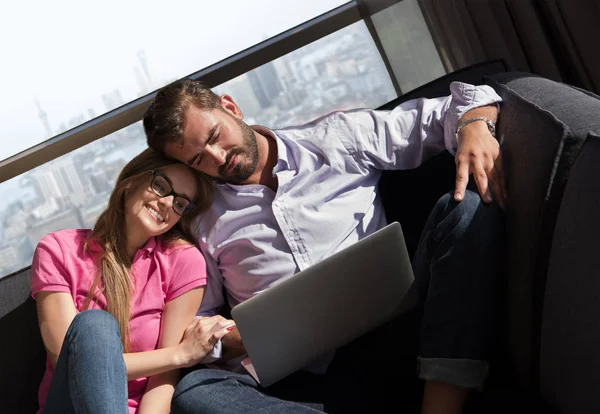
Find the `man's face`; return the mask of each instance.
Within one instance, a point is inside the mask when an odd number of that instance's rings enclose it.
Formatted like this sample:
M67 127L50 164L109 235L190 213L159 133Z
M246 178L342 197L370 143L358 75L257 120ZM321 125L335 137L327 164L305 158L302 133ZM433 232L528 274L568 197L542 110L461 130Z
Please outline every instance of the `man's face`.
M225 106L223 110L217 109L210 111L199 109L192 104L186 111L186 121L182 142L168 143L165 148L166 154L189 166L214 178L230 183L239 184L246 182L256 169L259 157L256 138L252 129L241 120L241 113L229 110Z

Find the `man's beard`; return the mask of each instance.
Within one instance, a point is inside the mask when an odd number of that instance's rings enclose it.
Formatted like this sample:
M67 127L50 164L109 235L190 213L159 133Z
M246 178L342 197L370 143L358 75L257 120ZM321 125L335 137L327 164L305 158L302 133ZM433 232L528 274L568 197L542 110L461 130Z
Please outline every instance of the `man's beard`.
M219 167L219 175L221 180L235 184L241 184L250 178L255 171L259 160L259 156L256 138L252 129L244 122L234 117L233 118L241 129L243 136L243 146L233 148L228 152L225 163ZM232 158L237 155L237 165L227 174L226 170Z

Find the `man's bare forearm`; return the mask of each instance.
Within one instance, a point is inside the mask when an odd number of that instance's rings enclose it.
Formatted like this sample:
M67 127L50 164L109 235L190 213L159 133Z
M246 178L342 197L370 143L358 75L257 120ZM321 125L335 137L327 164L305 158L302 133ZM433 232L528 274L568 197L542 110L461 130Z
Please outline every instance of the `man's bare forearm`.
M234 327L231 332L224 336L221 340L223 348L223 354L222 358L225 360L231 359L246 353L245 347L243 343L237 327Z

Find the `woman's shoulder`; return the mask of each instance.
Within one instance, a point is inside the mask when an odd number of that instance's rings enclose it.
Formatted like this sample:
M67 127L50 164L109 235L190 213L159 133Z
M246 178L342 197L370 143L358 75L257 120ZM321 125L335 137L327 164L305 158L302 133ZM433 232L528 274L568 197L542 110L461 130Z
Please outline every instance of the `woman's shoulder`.
M61 250L74 251L80 251L91 233L91 229L66 229L64 230L60 230L47 234L41 238L38 244L38 248L43 247L47 248L52 247L60 247Z
M196 245L191 242L184 240L167 240L160 238L157 241L157 249L160 255L173 264L177 262L192 260L197 261L199 260L204 262L204 257Z

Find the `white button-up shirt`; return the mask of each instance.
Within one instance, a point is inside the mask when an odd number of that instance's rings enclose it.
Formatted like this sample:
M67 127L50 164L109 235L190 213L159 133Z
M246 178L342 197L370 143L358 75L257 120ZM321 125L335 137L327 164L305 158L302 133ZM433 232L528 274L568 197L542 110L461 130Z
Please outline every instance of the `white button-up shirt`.
M278 188L276 192L262 185L217 184L211 208L192 223L191 230L206 258L209 278L199 315L216 314L224 303L223 285L226 289L229 306L234 306L261 292L282 279L291 276L369 235L387 224L377 187L382 170L415 168L432 156L446 149L455 154L457 144L455 133L458 121L466 111L476 107L500 102L501 98L488 86L476 86L455 82L450 87L451 95L443 98L414 100L403 103L392 111L356 110L332 113L305 125L272 131L260 126L252 126L254 130L275 140L279 158L272 172L278 179Z

